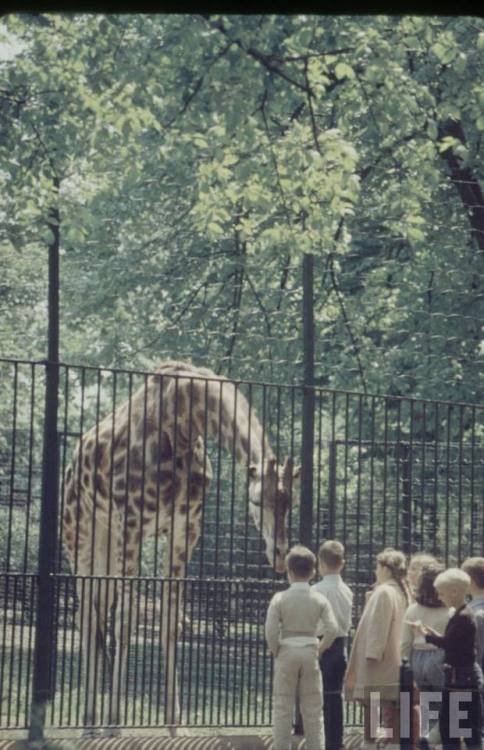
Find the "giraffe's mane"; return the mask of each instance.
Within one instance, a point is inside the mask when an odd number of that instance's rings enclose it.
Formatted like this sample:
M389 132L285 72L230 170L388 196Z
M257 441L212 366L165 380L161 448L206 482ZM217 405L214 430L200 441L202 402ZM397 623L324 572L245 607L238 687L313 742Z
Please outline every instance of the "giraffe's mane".
M219 382L227 385L223 392L223 401L232 405L237 397L237 409L238 420L246 420L247 425L250 421L250 430L253 437L260 445L260 454L269 459L274 455L271 447L257 416L255 409L250 407L245 397L241 391L237 391L237 396L235 383L224 376L218 375L208 368L195 365L191 362L176 360L167 360L160 363L157 368L155 374L181 376L185 375L197 377L215 383Z

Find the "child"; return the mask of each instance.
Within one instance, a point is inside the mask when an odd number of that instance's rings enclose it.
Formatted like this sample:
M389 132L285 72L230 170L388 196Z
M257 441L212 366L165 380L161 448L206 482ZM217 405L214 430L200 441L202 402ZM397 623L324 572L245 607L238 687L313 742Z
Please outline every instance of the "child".
M401 630L404 613L410 601L410 596L406 582L406 562L404 554L388 547L377 556L376 577L376 586L366 604L354 638L345 679L345 695L347 700L357 700L363 704L364 717L365 747L376 746L376 738L372 731L370 693L379 692L385 726L392 728L393 735L389 742L396 746L399 742L399 734L400 648Z
M481 749L481 703L479 690L482 683L482 674L475 657L476 623L472 612L466 604L466 595L470 585L470 578L467 573L457 568L451 568L437 575L434 586L441 601L448 607L455 607L455 612L449 620L444 635L439 634L428 626L417 621L413 623L413 627L421 632L425 637L426 642L445 649L445 669L446 675L439 721L443 750L459 750L460 738L456 736L451 714L452 694L460 692L470 694L470 700L466 701L459 716L459 729L466 730L464 739L468 748L474 750ZM425 748L425 742L420 745Z
M341 573L345 563L344 556L344 546L336 540L329 540L321 545L318 554L319 572L322 577L321 581L312 586L312 590L322 593L330 603L338 625L338 631L337 636L330 647L321 655L319 662L323 680L323 696L324 726L326 745L326 750L340 750L343 744L343 698L342 693L344 676L347 664L346 653L346 645L348 633L351 625L353 594L351 590L342 580Z
M477 638L476 645L478 662L484 672L484 557L472 557L465 560L460 568L470 576L470 585L469 590L472 598L468 605L469 608L473 613L476 619L477 631Z
M407 574L407 579L413 597L417 588L419 576L423 568L432 565L438 564L437 558L431 554L424 552L417 552L410 557Z
M287 574L291 586L286 590L275 594L269 605L265 626L266 639L275 661L273 696L273 720L274 750L290 750L292 720L297 692L303 717L307 750L323 750L321 718L322 689L318 655L330 646L337 634L338 627L329 603L323 595L310 588L309 581L314 577L316 558L309 549L301 545L297 545L290 549L286 558ZM320 644L317 636L322 627L323 638Z
M441 634L445 631L451 612L439 599L433 584L438 574L444 571L444 566L438 563L428 564L422 568L417 583L415 593L415 600L405 612L401 639L401 657L410 662L415 682L419 691L433 692L442 690L444 685L444 652L440 649L431 644L426 643L424 636L408 623L418 621L433 628L437 632ZM437 731L437 726L433 733Z

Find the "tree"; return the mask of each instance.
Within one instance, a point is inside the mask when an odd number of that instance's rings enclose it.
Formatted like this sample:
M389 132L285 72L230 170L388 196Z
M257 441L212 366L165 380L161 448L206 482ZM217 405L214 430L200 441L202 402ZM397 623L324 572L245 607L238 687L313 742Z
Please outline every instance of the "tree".
M8 18L9 30L27 46L6 69L8 82L3 92L4 121L15 125L2 160L16 185L9 213L9 237L22 238L7 253L39 258L38 243L53 204L52 158L60 174L60 204L63 277L63 355L65 359L151 367L163 356L191 356L225 373L254 376L253 346L258 347L259 376L272 378L283 370L285 381L301 378L301 254L310 251L316 258L317 381L324 385L428 396L479 398L482 360L479 312L482 298L479 179L482 173L479 59L482 37L479 20L426 17L208 16L49 16ZM48 48L53 23L60 55Z

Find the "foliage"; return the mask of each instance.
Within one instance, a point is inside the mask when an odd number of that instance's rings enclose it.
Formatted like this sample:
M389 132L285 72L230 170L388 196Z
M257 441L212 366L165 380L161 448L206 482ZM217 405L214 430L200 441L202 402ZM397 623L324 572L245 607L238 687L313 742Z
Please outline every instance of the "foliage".
M3 353L12 356L38 357L45 354L46 253L54 224L60 221L62 338L62 360L150 368L164 357L185 357L239 377L300 381L302 352L301 257L307 251L315 254L316 376L320 385L399 394L479 400L482 381L482 336L480 327L483 252L482 149L484 87L479 75L483 33L481 20L469 18L361 16L46 15L14 15L5 20L4 36L18 52L2 63L0 181L4 195L0 252L8 271L0 289Z

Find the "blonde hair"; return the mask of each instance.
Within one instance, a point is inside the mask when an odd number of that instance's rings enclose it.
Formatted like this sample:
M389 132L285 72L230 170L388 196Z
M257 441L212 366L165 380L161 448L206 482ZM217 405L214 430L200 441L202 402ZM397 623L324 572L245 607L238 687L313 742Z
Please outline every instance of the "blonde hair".
M410 601L411 597L408 585L406 579L407 569L406 556L401 552L390 547L385 549L377 555L377 561L380 565L389 569L392 577L399 585L403 593L408 604Z
M334 568L339 567L343 564L344 560L345 549L342 543L336 540L328 540L322 544L319 549L318 556L320 562L324 563L330 568Z
M459 568L449 568L438 575L434 581L434 586L436 589L440 587L456 588L460 590L464 593L466 593L470 585L471 580L469 575L464 571Z
M438 563L437 558L433 555L429 553L423 552L419 552L414 554L410 557L409 563L409 567L416 564L421 568L425 567L429 565L434 565Z

